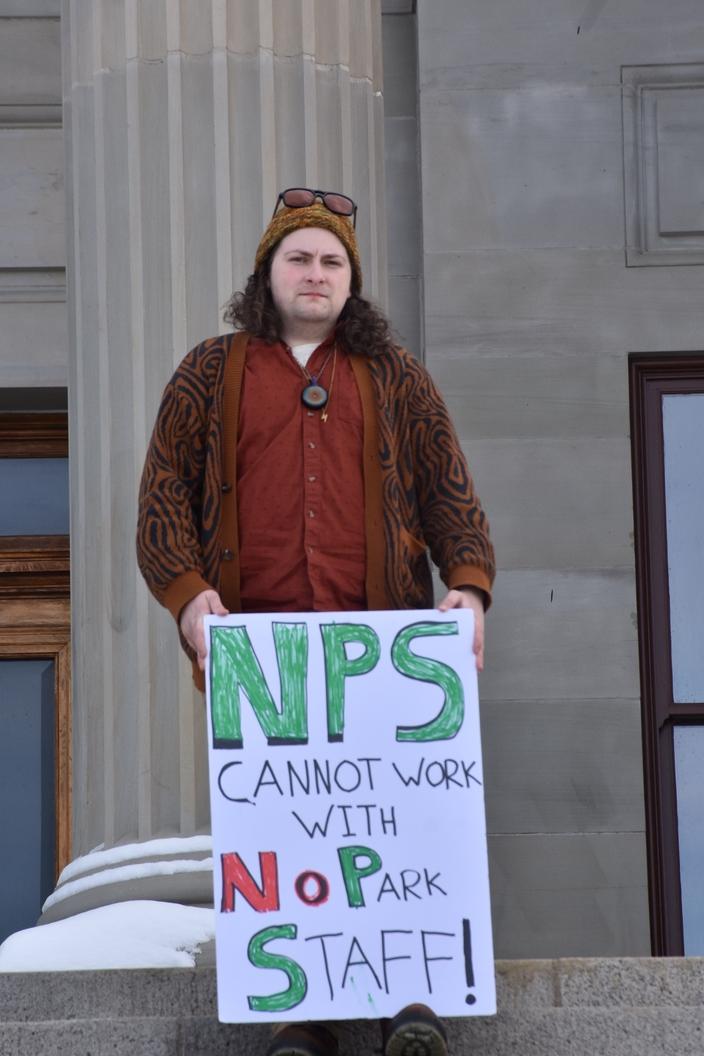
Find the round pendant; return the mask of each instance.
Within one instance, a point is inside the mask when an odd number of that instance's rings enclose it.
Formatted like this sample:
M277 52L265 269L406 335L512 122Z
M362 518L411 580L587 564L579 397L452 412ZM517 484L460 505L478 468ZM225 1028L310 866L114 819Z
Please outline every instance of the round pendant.
M311 383L304 388L301 395L302 402L307 407L311 409L319 409L325 406L328 400L328 391L322 386L317 384Z

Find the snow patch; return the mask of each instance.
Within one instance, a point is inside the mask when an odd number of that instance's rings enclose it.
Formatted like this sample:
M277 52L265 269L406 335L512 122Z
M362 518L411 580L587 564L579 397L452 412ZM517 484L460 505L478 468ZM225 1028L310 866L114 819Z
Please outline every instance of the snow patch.
M196 954L203 944L214 939L214 910L155 901L132 901L96 908L67 919L21 931L9 936L0 947L0 972L21 972L120 969L160 967L194 967Z
M133 843L115 846L105 849L100 845L92 851L74 860L65 867L59 878L58 884L65 883L83 874L128 861L153 857L182 856L191 853L203 853L207 855L212 852L212 837L208 835L161 838L139 843Z

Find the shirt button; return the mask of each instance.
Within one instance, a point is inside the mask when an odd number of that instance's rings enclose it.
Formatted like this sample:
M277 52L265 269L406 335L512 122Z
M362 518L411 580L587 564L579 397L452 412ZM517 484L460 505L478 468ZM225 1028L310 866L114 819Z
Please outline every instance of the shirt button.
M310 411L308 411L307 414L308 417L312 417L314 416L314 412Z
M233 486L229 483L223 483L221 486L221 490L223 493L227 493L231 492Z
M307 478L309 482L315 482L317 478L316 477L315 475L311 475Z
M315 516L315 514L313 510L309 510L308 513L309 518L314 518Z
M222 555L223 560L229 561L233 560L234 556L233 552L230 548L223 550Z
M315 449L315 443L311 441L309 441L308 444L309 449Z

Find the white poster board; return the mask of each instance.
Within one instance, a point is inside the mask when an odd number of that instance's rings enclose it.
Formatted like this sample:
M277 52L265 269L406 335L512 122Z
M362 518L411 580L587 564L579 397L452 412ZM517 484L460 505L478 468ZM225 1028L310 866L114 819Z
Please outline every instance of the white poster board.
M472 646L473 618L470 610L236 615L205 620L209 654L206 667L219 1017L224 1023L390 1017L411 1001L425 1002L441 1016L486 1015L496 1012L477 684Z

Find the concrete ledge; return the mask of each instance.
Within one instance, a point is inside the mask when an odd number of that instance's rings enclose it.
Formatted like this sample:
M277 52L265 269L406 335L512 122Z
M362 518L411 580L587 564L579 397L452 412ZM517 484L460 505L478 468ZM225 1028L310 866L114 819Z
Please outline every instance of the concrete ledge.
M448 1022L452 1053L458 1056L566 1056L690 1056L700 1056L704 1049L704 959L643 959L578 959L496 962L499 1012L495 1018L455 1019ZM192 969L0 974L0 1053L4 1056L70 1056L99 1055L216 1056L223 1054L260 1056L270 1035L268 1026L231 1026L217 1023L214 968L205 966ZM379 1045L378 1025L367 1021L342 1024L342 1054L371 1054Z

